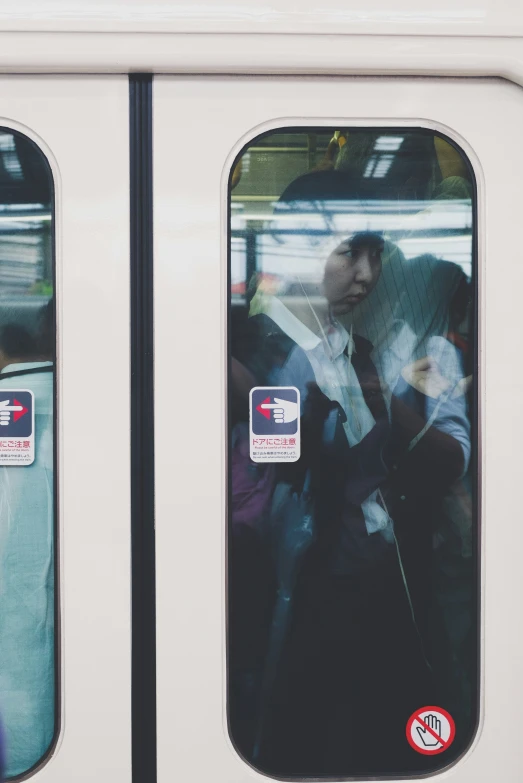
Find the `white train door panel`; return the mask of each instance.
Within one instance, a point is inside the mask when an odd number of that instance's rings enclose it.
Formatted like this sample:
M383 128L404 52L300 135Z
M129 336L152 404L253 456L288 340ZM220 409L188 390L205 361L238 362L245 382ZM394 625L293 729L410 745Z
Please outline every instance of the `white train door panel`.
M523 435L518 358L523 270L519 259L522 101L521 89L501 80L159 76L154 86L156 528L158 779L241 781L257 778L404 778L442 771L459 783L522 778L517 695L523 692L520 552L523 548L518 491L520 445ZM274 532L300 518L302 539L274 539ZM252 403L252 430L248 425L248 390L261 386L263 399ZM296 429L301 418L303 452L295 464ZM380 421L388 434L373 447L368 444ZM353 484L357 469L371 482ZM294 388L301 392L302 407L296 409ZM402 492L394 470L411 489ZM364 467L378 457L381 468Z
M40 781L100 780L129 781L131 773L130 628L129 421L129 223L128 80L124 77L2 76L0 90L0 134L2 149L1 263L2 405L20 420L6 424L2 440L1 629L0 715L4 726L8 776L28 775ZM14 403L18 389L34 394L34 433L15 428L30 420L23 398ZM33 436L35 440L34 460L25 456Z

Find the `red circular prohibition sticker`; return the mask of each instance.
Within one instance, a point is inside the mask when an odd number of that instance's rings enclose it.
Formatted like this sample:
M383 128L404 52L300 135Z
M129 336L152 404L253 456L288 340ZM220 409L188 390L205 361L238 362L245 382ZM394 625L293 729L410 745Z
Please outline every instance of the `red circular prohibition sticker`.
M406 728L407 739L412 748L419 753L426 755L435 755L443 752L448 749L454 740L456 731L454 721L451 715L441 707L433 706L426 706L415 711L409 719Z

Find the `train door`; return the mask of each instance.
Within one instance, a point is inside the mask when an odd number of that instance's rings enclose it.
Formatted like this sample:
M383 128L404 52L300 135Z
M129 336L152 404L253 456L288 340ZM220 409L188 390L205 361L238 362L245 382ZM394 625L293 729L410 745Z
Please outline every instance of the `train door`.
M0 376L0 473L2 514L0 588L0 710L7 777L52 781L108 779L129 782L131 765L129 446L129 141L128 82L126 77L1 76L0 123Z
M522 645L519 497L519 453L523 432L518 356L521 267L518 259L523 105L520 88L496 80L159 76L155 79L154 108L156 527L158 779L241 781L267 775L276 779L411 778L448 769L458 781L488 780L502 770L507 781L521 777L517 695L523 688L520 660Z

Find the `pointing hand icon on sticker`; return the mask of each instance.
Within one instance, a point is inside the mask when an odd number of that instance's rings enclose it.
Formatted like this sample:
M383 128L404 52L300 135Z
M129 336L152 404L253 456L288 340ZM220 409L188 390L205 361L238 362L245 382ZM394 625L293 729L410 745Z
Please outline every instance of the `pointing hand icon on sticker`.
M281 399L274 397L275 403L263 403L259 406L266 410L273 410L274 422L280 424L286 424L295 421L298 417L298 404L291 401Z
M417 725L416 730L425 747L434 747L440 744L440 741L433 736L433 734L429 733L426 728L422 728ZM428 714L423 719L424 723L428 726L440 737L442 732L441 727L441 722L436 715Z

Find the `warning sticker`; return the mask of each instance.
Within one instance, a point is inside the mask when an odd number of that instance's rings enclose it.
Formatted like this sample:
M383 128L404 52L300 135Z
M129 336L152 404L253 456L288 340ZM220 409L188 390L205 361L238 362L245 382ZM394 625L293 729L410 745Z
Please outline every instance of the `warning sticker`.
M26 466L32 464L35 458L34 437L34 394L28 390L13 390L1 388L0 393L0 466Z
M257 387L250 390L250 457L254 462L267 463L294 462L300 458L300 391L294 387Z
M439 707L428 706L416 711L409 719L406 730L407 739L412 748L423 755L433 755L441 753L449 748L455 737L455 724L453 719L447 711Z

